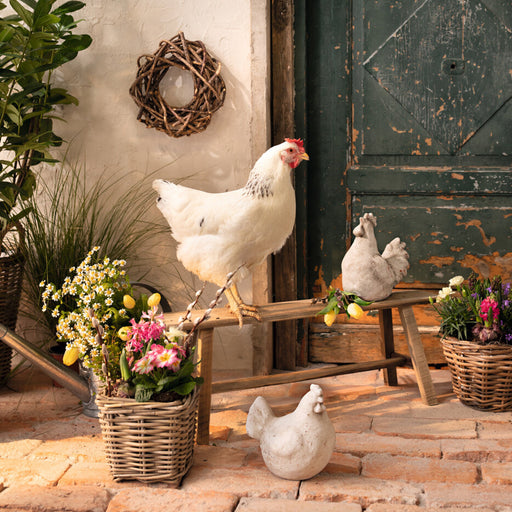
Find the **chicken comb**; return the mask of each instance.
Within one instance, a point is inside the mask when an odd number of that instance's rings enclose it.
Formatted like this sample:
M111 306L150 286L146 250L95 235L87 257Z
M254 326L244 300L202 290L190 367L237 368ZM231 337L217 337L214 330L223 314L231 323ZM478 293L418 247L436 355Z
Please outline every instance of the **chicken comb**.
M304 149L303 140L301 139L295 139L285 138L285 141L291 143L295 143L298 147L303 153Z

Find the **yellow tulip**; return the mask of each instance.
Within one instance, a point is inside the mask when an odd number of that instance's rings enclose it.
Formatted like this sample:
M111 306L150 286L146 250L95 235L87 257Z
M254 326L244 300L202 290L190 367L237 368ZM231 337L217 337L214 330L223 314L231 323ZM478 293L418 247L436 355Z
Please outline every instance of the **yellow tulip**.
M124 295L123 300L123 305L128 309L132 309L135 307L136 303L136 301L129 295Z
M66 366L70 366L72 365L78 360L79 356L79 349L75 347L67 347L63 357L63 362Z
M335 310L333 309L324 315L324 321L327 326L331 326L334 322L336 318L337 314Z
M161 295L158 293L153 293L148 299L148 306L151 307L158 306L161 300Z
M130 327L126 326L122 326L118 331L118 334L119 338L123 341L127 341L131 338L130 337L129 333Z
M360 306L358 304L354 303L350 303L347 308L347 313L352 317L355 319L359 319L363 316L364 312Z

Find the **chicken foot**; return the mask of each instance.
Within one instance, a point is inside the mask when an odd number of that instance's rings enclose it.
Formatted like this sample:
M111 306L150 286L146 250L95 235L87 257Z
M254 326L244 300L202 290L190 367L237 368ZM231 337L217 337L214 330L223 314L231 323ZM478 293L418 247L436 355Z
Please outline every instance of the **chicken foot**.
M246 316L255 318L259 321L261 321L261 317L256 306L248 305L244 303L241 297L235 284L234 283L231 287L225 290L225 294L228 300L230 309L238 319L240 329L243 325L243 316Z

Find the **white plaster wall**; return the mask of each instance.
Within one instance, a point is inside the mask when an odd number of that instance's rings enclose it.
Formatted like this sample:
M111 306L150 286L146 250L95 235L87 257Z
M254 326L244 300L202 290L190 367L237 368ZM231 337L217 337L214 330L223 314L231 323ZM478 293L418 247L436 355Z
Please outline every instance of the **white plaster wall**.
M67 107L60 113L66 122L56 127L56 132L72 143L67 146L72 159L84 159L91 181L103 173L134 172L146 175L160 169L155 176L171 180L189 177L184 184L212 192L223 191L243 186L252 165L259 155L266 150L269 137L268 122L268 17L266 0L125 0L121 1L89 0L86 7L75 15L83 20L75 32L91 34L93 41L91 47L60 69L55 79L64 84L80 101L79 107ZM226 83L226 101L205 131L188 137L172 138L136 120L138 108L127 92L137 71L137 58L142 54L155 52L161 40L174 37L180 30L188 40L201 40L212 55L222 63L221 75ZM150 277L169 297L175 310L182 309L189 303L190 287L198 290L200 283L180 267L174 268L175 248L170 236L158 242ZM215 341L214 364L216 369L252 369L250 327L244 327L241 332L237 328L225 329ZM242 284L242 296L251 299L251 279ZM216 289L209 286L206 299L211 299ZM154 211L155 219L164 222L155 206ZM179 95L187 92L184 88L176 91Z

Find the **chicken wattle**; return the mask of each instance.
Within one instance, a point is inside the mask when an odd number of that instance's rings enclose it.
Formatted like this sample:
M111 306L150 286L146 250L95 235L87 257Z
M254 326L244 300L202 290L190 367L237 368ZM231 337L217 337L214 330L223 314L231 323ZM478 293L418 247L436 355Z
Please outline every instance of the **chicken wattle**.
M251 171L246 185L241 189L220 193L209 193L162 180L154 180L153 187L158 193L157 205L171 227L172 234L178 243L177 257L187 270L195 274L201 279L221 286L225 284L227 275L234 272L233 285L225 292L232 310L242 325L244 315L260 318L256 307L244 303L240 297L236 285L253 267L263 262L268 255L280 250L291 233L295 222L295 194L291 179L291 170L297 167L302 160L309 160L300 139L287 139L284 143L270 148L259 158Z

